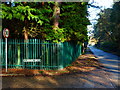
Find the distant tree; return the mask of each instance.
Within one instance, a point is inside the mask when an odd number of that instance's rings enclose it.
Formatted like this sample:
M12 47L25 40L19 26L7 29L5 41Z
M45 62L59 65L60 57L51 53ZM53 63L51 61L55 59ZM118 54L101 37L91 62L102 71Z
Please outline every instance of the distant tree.
M111 35L112 32L110 26L111 22L110 21L110 17L112 10L110 9L106 9L98 15L101 17L98 19L98 23L94 26L95 31L94 32L95 39L96 37L100 42L109 41L113 41L113 37Z
M111 9L106 9L102 12L100 14L100 19L99 17L98 22L94 27L95 31L94 33L95 39L96 37L99 41L99 43L104 43L109 42L109 44L113 43L113 46L118 48L120 51L120 2L116 2L113 6L113 8Z
M114 37L115 43L117 43L119 50L120 48L120 1L118 2L116 2L113 6L113 10L112 10L110 22L112 23L110 27L112 30L112 36Z

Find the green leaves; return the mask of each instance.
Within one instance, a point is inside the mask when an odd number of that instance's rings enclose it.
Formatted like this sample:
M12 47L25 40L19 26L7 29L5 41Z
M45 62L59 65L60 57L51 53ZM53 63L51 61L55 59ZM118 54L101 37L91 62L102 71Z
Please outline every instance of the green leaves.
M36 23L39 23L41 26L43 23L44 22L40 20Z
M3 4L2 7L3 15L2 13L3 17L3 18L10 19L16 18L17 19L24 21L26 17L28 20L34 20L38 22L40 18L40 16L43 16L39 14L41 14L41 13L38 9L34 8L32 8L29 6L19 6L19 5L15 7L9 7Z
M2 5L2 18L7 20L14 21L17 19L16 26L13 24L15 26L9 25L9 27L13 30L15 30L18 32L16 33L21 33L22 31L21 27L27 27L28 30L27 30L30 37L39 38L49 40L57 43L60 42L68 41L73 40L83 42L86 40L87 36L87 31L86 27L89 23L90 25L88 18L85 16L87 16L87 12L86 3L80 3L82 2L77 3L69 2L63 2L58 6L60 9L60 19L56 19L59 21L59 25L57 29L53 30L53 26L54 18L58 18L59 17L54 17L53 19L54 10L54 6L55 2L46 2L43 4L40 2L36 3L38 2L32 3L28 2L24 4L23 2L16 2L16 6L15 7L11 7L7 5L3 4ZM20 30L17 30L15 29L19 27L20 27ZM16 31L12 31L14 32ZM23 26L20 26L21 25Z
M106 45L106 42L110 42L111 44L111 42L119 46L116 47L116 49L120 48L120 37L119 39L120 35L120 2L116 2L116 4L115 2L112 9L108 8L110 9L106 9L101 13L99 14L100 16L99 20L98 18L98 23L96 24L94 28L95 28L95 35L94 35L96 39L98 39L100 44L105 43ZM104 44L103 46L105 46Z
M87 39L87 25L91 24L90 23L87 17L85 17L89 14L87 14L87 10L86 3L63 3L64 5L62 6L61 4L61 9L62 7L61 12L62 12L60 16L61 16L61 21L62 19L61 24L62 22L61 27L64 27L65 32L64 33L65 37L69 40L73 40L83 42L87 40L86 37Z

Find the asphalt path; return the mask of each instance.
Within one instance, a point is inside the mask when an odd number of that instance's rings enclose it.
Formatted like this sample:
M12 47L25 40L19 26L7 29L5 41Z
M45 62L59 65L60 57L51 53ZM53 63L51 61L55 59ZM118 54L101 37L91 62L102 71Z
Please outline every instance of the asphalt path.
M108 78L110 79L112 84L114 84L114 86L120 87L120 82L119 84L120 80L119 82L120 78L119 79L120 74L120 66L119 68L120 64L120 57L116 55L106 52L105 52L102 50L96 48L96 47L91 46L89 47L90 49L93 53L98 59L100 62L100 64L101 62L104 67L103 70L108 74Z

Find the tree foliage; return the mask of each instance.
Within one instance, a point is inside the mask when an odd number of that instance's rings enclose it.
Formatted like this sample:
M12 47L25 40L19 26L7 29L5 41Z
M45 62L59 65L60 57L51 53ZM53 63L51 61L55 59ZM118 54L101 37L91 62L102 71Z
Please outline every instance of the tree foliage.
M110 21L110 17L112 10L110 9L105 9L103 13L102 11L99 15L100 15L100 19L99 17L98 22L94 27L95 31L94 32L95 39L96 37L100 42L107 41L111 41L112 39L110 26L111 22Z
M100 14L100 19L99 17L98 22L95 26L95 38L97 38L101 44L107 42L115 43L113 44L117 46L116 47L120 49L120 2L116 2L113 6L113 7L112 9L108 9L104 10L105 11Z
M24 38L23 36L25 35L24 32L28 35L29 38L37 38L49 40L55 42L59 42L70 41L75 40L73 41L78 41L83 42L87 40L87 25L90 24L88 19L87 16L88 15L87 10L87 3L85 2L77 2L79 3L71 2L62 2L57 8L61 9L60 10L58 22L59 22L59 26L54 31L54 26L55 14L54 10L55 2L15 2L15 6L13 7L11 7L11 5L4 3L2 3L2 12L3 24L3 28L9 28L11 32L11 38ZM10 23L5 23L8 22Z
M67 40L74 40L84 42L86 39L87 41L87 25L90 24L88 20L89 19L85 17L88 15L87 10L87 8L86 3L80 3L82 2L77 3L73 3L69 2L70 3L63 3L63 5L61 7L61 22L60 26L64 28L64 34Z

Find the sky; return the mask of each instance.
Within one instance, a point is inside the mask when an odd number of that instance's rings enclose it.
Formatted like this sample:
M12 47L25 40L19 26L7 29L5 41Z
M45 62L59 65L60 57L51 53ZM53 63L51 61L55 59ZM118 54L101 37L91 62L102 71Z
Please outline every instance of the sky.
M90 30L94 30L93 27L93 26L97 21L98 20L94 20L99 18L100 17L96 15L100 12L100 9L91 7L89 8L88 9L89 15L89 19L92 24L92 25L89 25L88 28L88 32ZM100 6L102 10L103 10L107 8L112 8L113 2L113 0L90 0L89 3L93 2L94 1L93 5L98 6ZM88 35L89 35L89 34L88 33Z

